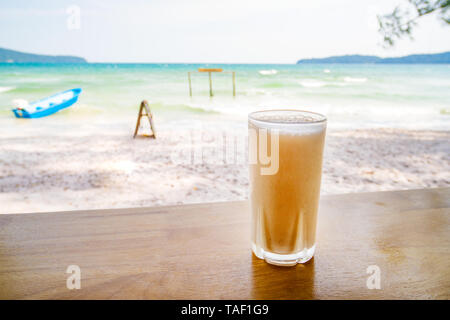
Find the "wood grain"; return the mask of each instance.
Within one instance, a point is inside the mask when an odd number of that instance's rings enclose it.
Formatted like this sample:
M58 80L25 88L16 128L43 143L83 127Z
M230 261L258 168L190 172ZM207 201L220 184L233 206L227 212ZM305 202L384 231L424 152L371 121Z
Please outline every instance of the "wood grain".
M235 202L147 208L0 215L0 298L5 299L255 299L446 299L450 299L450 188L323 196L319 213L318 234L318 248L315 258L306 264L288 268L271 266L253 256L250 249L250 216L247 202ZM81 290L67 290L65 269L72 264L81 266ZM366 285L368 265L378 265L381 270L381 290L369 290Z

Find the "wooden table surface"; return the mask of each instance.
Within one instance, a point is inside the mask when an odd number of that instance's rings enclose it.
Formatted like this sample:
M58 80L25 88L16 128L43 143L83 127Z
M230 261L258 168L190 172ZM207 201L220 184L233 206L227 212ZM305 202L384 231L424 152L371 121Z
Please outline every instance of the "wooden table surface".
M253 256L250 249L250 216L247 201L147 208L20 214L0 214L0 298L25 299L122 299L328 299L332 298L379 299L450 299L450 188L438 189L368 193L324 196L321 201L318 229L318 247L315 258L306 264L286 268L269 265ZM81 270L81 289L68 290L66 285L68 265L78 265ZM366 283L369 276L366 271L371 264L380 267L381 289L368 289Z

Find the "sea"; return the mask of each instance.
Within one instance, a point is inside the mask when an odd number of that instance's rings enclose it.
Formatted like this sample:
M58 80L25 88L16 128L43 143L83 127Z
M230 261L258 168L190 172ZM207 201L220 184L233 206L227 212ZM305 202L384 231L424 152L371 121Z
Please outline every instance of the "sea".
M0 132L8 132L25 128L32 122L34 128L46 127L52 130L62 130L60 124L88 122L95 127L95 123L127 125L133 128L140 101L148 100L156 121L168 126L189 126L192 120L207 119L245 124L249 112L266 109L298 109L312 111L327 115L329 127L336 129L398 128L424 130L450 130L450 65L432 65L332 64L123 64L101 63L75 64L22 64L6 63L0 65ZM71 88L83 88L77 104L44 119L15 119L11 109L25 101L32 102ZM224 72L212 74L212 98L210 94L208 73L197 73L198 68L222 68ZM189 90L188 72L191 72L192 97ZM232 72L235 73L235 97L233 93Z

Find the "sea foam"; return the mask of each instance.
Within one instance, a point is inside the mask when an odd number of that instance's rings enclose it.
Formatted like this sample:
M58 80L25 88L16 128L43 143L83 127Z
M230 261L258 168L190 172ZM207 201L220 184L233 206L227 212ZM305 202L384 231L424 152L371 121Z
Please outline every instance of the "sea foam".
M12 87L0 87L0 93L7 92L12 90L16 88Z
M360 78L348 77L344 77L344 81L347 82L352 82L359 83L366 82L368 79L364 77Z
M316 80L302 80L298 82L298 83L304 87L311 88L316 88L325 86L326 84L325 82Z
M259 74L264 75L273 75L278 73L278 71L274 69L270 69L272 70L261 70L260 69Z

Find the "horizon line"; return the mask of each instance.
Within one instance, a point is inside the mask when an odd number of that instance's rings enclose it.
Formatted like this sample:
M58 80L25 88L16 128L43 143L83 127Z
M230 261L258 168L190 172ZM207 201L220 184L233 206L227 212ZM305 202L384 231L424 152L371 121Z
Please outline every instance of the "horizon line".
M107 61L88 61L88 59L84 57L75 55L59 54L51 54L27 52L14 49L4 48L6 47L0 47L0 49L19 52L20 53L34 55L38 55L56 57L70 57L84 59L86 62L78 63L73 64L82 64L86 63L95 64L93 63L102 64L100 63L109 64L244 64L265 65L269 64L274 65L296 65L299 61L304 60L324 59L336 57L355 56L367 56L376 57L384 59L389 58L401 58L413 55L432 55L437 54L450 53L450 51L445 51L422 53L414 53L406 54L395 56L381 56L373 54L354 53L350 53L331 55L320 56L312 57L308 57L300 58L292 62L207 62L143 62ZM13 61L11 64L18 63ZM9 63L7 62L0 62L1 63Z

